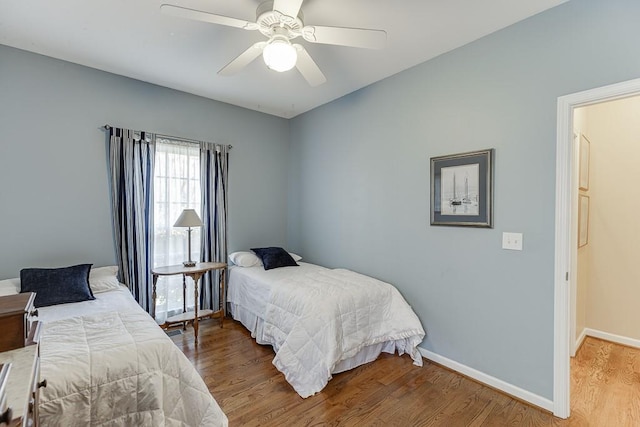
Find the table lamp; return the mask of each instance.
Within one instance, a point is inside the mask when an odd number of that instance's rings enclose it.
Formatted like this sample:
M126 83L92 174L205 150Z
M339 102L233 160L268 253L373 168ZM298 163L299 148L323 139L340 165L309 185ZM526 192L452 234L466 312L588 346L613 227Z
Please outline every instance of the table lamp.
M183 264L186 267L194 267L196 264L196 262L191 260L191 235L192 227L201 227L203 224L197 213L196 213L194 209L184 209L183 211L175 223L173 227L188 227L188 261L184 261Z

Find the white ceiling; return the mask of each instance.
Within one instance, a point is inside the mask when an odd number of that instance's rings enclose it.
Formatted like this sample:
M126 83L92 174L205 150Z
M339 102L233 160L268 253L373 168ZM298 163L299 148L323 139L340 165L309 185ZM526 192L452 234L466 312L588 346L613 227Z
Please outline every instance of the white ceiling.
M305 0L302 6L305 24L378 29L386 30L388 37L387 46L381 50L372 50L298 42L304 45L329 81L317 87L310 87L296 69L283 73L268 70L260 57L236 75L227 77L218 76L216 72L255 42L265 39L260 33L168 16L160 13L160 4L169 3L255 22L255 10L262 0L0 0L0 44L11 46L278 116L290 118L451 50L547 9L562 4L566 0Z

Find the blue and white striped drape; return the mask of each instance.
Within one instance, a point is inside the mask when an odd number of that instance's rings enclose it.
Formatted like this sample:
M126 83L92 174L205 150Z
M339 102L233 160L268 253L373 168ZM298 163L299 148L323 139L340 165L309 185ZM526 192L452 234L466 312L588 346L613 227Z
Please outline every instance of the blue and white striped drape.
M203 226L201 232L201 262L226 262L227 256L227 198L228 164L229 146L200 142L200 163L202 215ZM225 302L219 292L220 271L216 270L207 274L202 277L202 282L200 302L202 308L218 310Z
M113 224L116 253L121 281L128 286L136 300L147 312L151 312L151 300L152 286L151 271L153 264L153 193L155 141L155 134L116 128L110 128L109 149L109 167Z

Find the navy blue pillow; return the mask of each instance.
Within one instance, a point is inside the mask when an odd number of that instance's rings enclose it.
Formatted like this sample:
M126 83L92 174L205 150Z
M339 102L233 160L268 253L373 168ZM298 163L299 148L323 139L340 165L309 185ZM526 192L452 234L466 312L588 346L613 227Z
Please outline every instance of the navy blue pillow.
M66 303L94 300L95 298L89 286L88 278L92 264L82 264L63 268L29 268L20 270L21 292L36 292L36 297L34 303L35 307L42 307Z
M268 270L281 267L294 266L298 266L298 265L288 252L280 247L268 247L264 248L253 248L251 249L262 261L265 270Z

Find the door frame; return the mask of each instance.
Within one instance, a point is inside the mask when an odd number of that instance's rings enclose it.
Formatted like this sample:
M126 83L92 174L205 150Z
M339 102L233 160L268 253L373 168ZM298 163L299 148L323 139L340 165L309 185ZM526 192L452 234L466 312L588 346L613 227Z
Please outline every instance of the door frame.
M555 247L554 286L554 360L553 389L553 414L561 418L568 418L570 414L570 352L574 345L575 316L573 304L575 305L577 261L577 203L578 189L576 177L577 164L574 140L573 115L575 108L628 97L640 94L640 78L559 97L557 103L556 177Z

